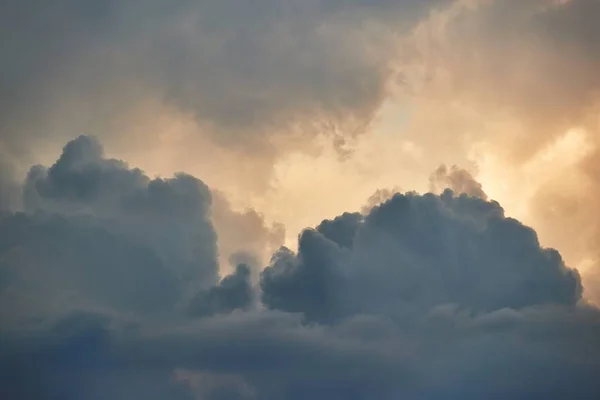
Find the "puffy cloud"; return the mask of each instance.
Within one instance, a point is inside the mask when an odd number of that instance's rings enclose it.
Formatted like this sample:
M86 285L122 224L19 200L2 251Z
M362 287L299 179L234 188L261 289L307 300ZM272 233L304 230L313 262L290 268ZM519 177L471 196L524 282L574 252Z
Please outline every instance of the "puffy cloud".
M600 81L596 72L600 66L600 53L596 45L600 32L596 21L600 16L600 3L594 0L547 1L543 0L520 1L493 1L458 2L453 10L441 16L436 16L422 26L416 47L424 60L418 64L429 73L413 107L420 110L414 120L415 141L423 145L426 140L430 152L469 152L476 146L484 154L476 160L497 159L497 169L490 171L490 186L494 186L499 176L512 175L510 183L505 180L493 195L502 195L505 204L515 192L515 208L527 209L519 216L538 229L544 244L559 248L571 265L585 269L586 294L598 301L598 287L599 254L598 215L592 199L598 194L598 135L600 128L597 117L600 104ZM574 148L562 148L578 136L581 130L585 139ZM451 148L439 146L439 142L450 143ZM439 124L432 128L431 120Z
M3 322L0 332L0 396L15 399L81 398L86 399L146 397L152 399L411 398L595 398L600 391L596 378L600 368L600 311L581 302L581 285L577 273L565 267L557 251L541 248L533 230L507 217L497 203L447 190L440 195L397 194L363 213L345 213L301 233L297 253L283 247L274 254L270 265L262 272L260 289L251 283L251 268L241 263L232 274L218 280L216 238L211 222L211 190L192 176L179 175L171 179L152 179L121 161L106 158L97 140L82 136L68 144L54 166L32 168L25 184L26 213L6 214L0 221L0 307ZM231 228L249 218L242 214L227 217ZM258 295L267 309L257 307Z
M32 317L59 312L76 304L84 308L110 309L130 313L152 314L187 313L190 306L195 316L247 307L254 297L248 267L240 265L232 275L219 280L217 238L212 219L231 221L243 224L251 217L250 229L240 232L240 226L220 226L224 234L235 229L240 251L264 250L266 237L255 237L256 232L267 231L258 214L238 214L231 210L222 196L216 218L213 214L211 192L205 184L192 176L181 174L169 179L149 178L141 170L129 168L124 161L107 158L100 143L92 137L82 136L67 144L58 160L48 168L36 166L31 169L24 184L25 213L1 215L0 224L0 254L2 294L1 314L6 321L17 322L26 315ZM233 255L232 261L258 264L251 254L238 252ZM254 248L244 247L244 241L252 243Z
M331 220L323 220L316 229L319 232L326 238L336 243L340 246L348 248L352 248L354 239L363 219L363 215L359 213L345 213Z
M440 189L448 188L457 193L463 193L473 197L487 199L487 196L483 190L481 184L474 179L470 172L455 165L453 165L449 168L445 165L440 165L434 172L430 178L430 184L432 192L436 192Z
M37 167L32 168L25 184L24 200L26 209L29 213L38 211L68 215L91 215L103 226L117 233L125 235L156 250L163 261L184 280L203 285L215 283L218 275L216 234L210 220L211 192L201 180L182 173L170 179L150 179L139 169L131 169L122 161L104 158L101 144L93 138L82 136L67 144L57 162L49 168Z
M191 393L176 382L164 378L165 370L158 365L148 366L137 371L127 370L120 367L111 350L114 345L111 325L113 325L112 315L86 312L76 312L56 321L48 321L33 332L22 332L18 340L4 335L2 340L11 345L12 351L2 351L0 365L0 393L3 397L17 399L85 398L90 399L99 399L105 396L117 399L124 399L139 395L156 400L168 398L193 399Z
M210 217L211 195L208 188L192 176L180 175L171 179L151 179L122 162L106 158L95 140L83 136L68 144L59 160L50 168L34 167L26 182L27 213L8 214L0 220L0 341L0 396L15 399L78 398L222 399L429 398L596 399L600 391L597 376L600 371L600 311L582 301L579 274L565 266L557 251L540 247L535 231L506 216L498 203L446 190L441 195L397 194L364 213L345 213L300 234L297 253L282 247L262 274L259 294L250 282L250 267L241 265L230 275L218 280L216 240ZM253 307L258 294L266 308Z
M397 317L405 313L422 312L438 305L455 304L479 312L553 304L572 306L580 299L582 289L578 273L566 267L557 251L540 247L535 231L504 215L502 208L496 203L464 195L456 197L448 190L441 195L398 194L372 211L362 219L360 215L346 214L332 221L324 221L317 230L306 230L300 236L297 255L287 250L281 250L261 276L264 303L269 307L291 312L302 312L310 319L325 321L362 313L374 313Z

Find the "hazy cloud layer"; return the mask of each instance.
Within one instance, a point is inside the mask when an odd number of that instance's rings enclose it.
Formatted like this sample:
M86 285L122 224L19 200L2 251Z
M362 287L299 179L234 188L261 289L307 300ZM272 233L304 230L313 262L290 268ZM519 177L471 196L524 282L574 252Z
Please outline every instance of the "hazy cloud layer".
M200 280L209 284L215 281L218 271L217 263L216 234L210 220L211 193L207 186L199 180L188 175L180 174L170 179L150 179L139 169L129 169L124 162L104 157L102 146L93 138L82 136L67 144L57 162L49 168L37 167L32 168L25 183L24 196L25 209L29 212L41 211L66 215L91 215L120 233L131 236L141 243L156 248L165 261L187 281Z
M83 1L62 0L49 5L28 0L3 2L1 16L4 62L0 71L2 142L12 152L24 152L29 138L63 138L66 131L82 131L104 136L116 135L126 119L151 100L196 116L200 132L212 132L215 142L247 152L265 152L273 135L299 133L304 137L331 130L348 136L363 129L386 96L395 50L393 40L395 33L408 31L433 6L449 4L449 1L371 1L345 2L327 0L282 2L267 0L249 3L242 1L150 1L125 4L111 0ZM145 118L157 118L147 113Z
M153 399L392 399L400 397L439 399L458 398L595 399L600 391L596 377L600 371L600 311L582 301L579 274L565 266L557 251L539 246L535 231L507 217L497 203L447 190L440 195L397 194L365 213L346 213L301 233L297 253L283 247L275 253L269 266L261 274L259 288L252 284L251 268L243 264L223 279L218 277L216 238L210 218L211 193L198 179L182 174L170 180L148 179L143 173L104 156L97 140L82 136L68 144L59 160L50 168L34 167L27 181L27 213L5 214L0 221L0 291L2 316L0 362L0 395L13 399L124 399L143 397Z
M595 378L598 368L598 312L584 309L569 311L557 309L499 312L477 317L447 309L442 309L426 315L412 327L400 328L388 320L372 317L355 318L331 327L307 326L291 315L265 312L234 315L165 328L149 325L120 328L101 316L76 314L42 330L43 339L33 337L11 342L12 347L1 355L3 364L12 357L22 362L13 368L11 386L3 386L17 399L23 393L39 398L58 396L96 399L109 395L117 399L148 394L149 398L194 398L193 388L185 388L186 380L174 380L185 371L190 375L220 377L221 384L214 382L209 398L219 399L322 398L390 399L405 396L415 398L476 398L559 399L572 396L579 399L596 399L599 388ZM31 382L46 382L43 386L25 385L25 376ZM209 388L200 386L198 394L206 396ZM36 365L36 369L27 369L27 365ZM178 374L168 373L176 367Z

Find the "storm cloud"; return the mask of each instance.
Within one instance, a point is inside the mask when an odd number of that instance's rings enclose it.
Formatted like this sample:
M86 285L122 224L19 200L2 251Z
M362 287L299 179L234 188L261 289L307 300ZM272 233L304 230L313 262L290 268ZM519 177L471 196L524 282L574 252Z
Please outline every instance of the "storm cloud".
M541 249L535 231L506 216L499 204L464 195L456 196L448 190L441 195L397 195L374 209L360 221L358 214L347 214L323 223L315 230L306 230L300 235L297 255L284 249L275 255L271 265L263 273L261 279L264 303L271 308L304 313L308 318L323 321L364 313L400 317L403 313L422 312L438 305L452 304L479 312L490 312L506 308L517 309L539 305L575 305L581 296L581 285L577 272L566 268L558 252L551 249Z
M334 399L597 399L600 395L600 310L593 302L593 281L580 278L580 260L598 264L598 198L599 4L597 0L432 0L148 1L141 2L5 0L0 7L0 397L14 400L193 399ZM434 193L378 190L363 208L339 204L354 193L343 185L319 185L318 178L393 187L416 187L399 177L404 167ZM534 223L535 230L517 219L505 203L491 200L506 192ZM278 216L290 214L305 228L291 245ZM394 115L394 123L375 136L370 130L383 110ZM495 162L501 178L513 176L514 182L492 181L489 166ZM299 205L320 215L311 221Z
M105 157L102 145L93 137L81 136L66 145L57 161L51 167L33 166L23 184L24 212L3 214L0 224L0 234L2 245L2 281L7 290L2 293L2 315L8 319L31 313L49 312L76 304L82 307L96 307L139 312L185 313L189 302L194 298L195 307L201 307L198 291L216 292L216 298L211 294L206 301L220 301L222 292L235 296L228 282L240 278L244 283L251 273L244 267L216 287L221 277L219 267L218 236L213 224L211 191L203 182L189 175L179 174L170 179L150 178L141 170L129 167L125 162ZM225 207L219 210L219 216L244 223L246 217ZM238 233L242 246L245 238L254 234L256 229ZM239 251L252 258L251 249L240 247ZM262 239L252 238L257 244Z
M600 390L596 378L600 368L600 310L582 300L579 274L566 266L557 250L540 247L535 231L506 216L499 203L446 190L441 194L398 193L364 213L346 213L304 231L299 237L297 253L284 247L274 253L270 264L261 273L259 286L252 284L252 268L242 264L230 275L221 278L217 266L217 238L211 223L211 192L200 180L183 174L171 179L151 179L122 162L105 157L101 145L93 138L81 137L67 144L60 158L49 168L33 167L25 183L26 212L6 214L0 222L0 291L2 310L0 365L0 394L11 399L77 398L84 399L147 397L153 399L269 399L342 398L346 399L441 398L596 398Z

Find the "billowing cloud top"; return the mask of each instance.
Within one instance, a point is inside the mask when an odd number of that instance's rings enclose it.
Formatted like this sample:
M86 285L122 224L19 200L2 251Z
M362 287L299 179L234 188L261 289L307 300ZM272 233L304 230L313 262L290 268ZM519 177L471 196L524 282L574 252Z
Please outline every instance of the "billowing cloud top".
M142 171L129 168L124 162L106 158L98 141L82 136L66 145L60 158L50 168L33 167L25 183L26 213L5 213L0 221L0 287L1 309L0 392L5 399L78 398L228 399L421 398L567 398L592 399L600 393L596 377L600 369L600 311L582 301L579 274L565 266L558 251L541 247L533 230L506 216L498 203L446 190L441 195L397 194L364 213L345 213L300 234L297 253L283 247L273 255L270 265L260 273L260 286L252 284L252 268L241 263L230 276L218 278L216 236L212 223L210 189L199 180L183 174L171 179L149 179Z
M399 194L374 209L362 219L359 214L345 214L332 221L325 221L315 230L304 231L300 237L298 256L284 250L275 255L271 265L262 274L263 301L270 307L291 312L304 312L310 319L325 320L365 313L401 317L405 311L421 313L439 305L453 304L476 312L489 312L505 308L518 309L531 306L551 304L573 306L582 295L578 273L566 268L556 250L541 249L535 232L512 219L506 218L498 204L463 195L456 197L448 190L440 196L431 195Z

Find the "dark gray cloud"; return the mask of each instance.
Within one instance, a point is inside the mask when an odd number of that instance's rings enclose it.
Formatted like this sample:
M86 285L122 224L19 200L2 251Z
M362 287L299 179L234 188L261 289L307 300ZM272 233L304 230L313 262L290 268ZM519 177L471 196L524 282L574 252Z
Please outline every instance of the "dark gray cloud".
M24 190L25 196L24 201L26 210L31 212L41 210L53 212L72 213L90 212L101 213L109 213L113 210L123 208L127 200L136 196L138 191L149 189L150 179L140 170L135 169L130 170L124 162L104 157L102 146L94 137L81 136L64 146L62 153L56 163L47 169L42 166L35 166L29 171Z
M133 238L137 241L155 249L163 261L186 281L209 286L216 282L218 273L216 235L210 219L210 210L212 199L210 191L204 183L190 175L180 174L170 179L150 179L139 169L130 169L124 162L104 157L102 147L95 138L82 136L67 144L57 162L47 169L39 166L32 168L25 183L24 196L25 210L30 213L37 212L57 213L65 215L92 215L99 223L113 231Z
M251 285L250 276L251 272L249 267L244 264L239 264L234 273L225 277L216 285L207 290L198 292L192 300L190 306L190 314L194 316L211 316L217 314L226 314L236 310L244 310L248 308L252 305L254 296L254 291Z
M276 223L271 225L266 224L263 215L252 209L247 209L241 212L233 211L231 205L223 193L213 190L213 201L211 213L213 222L219 238L219 252L221 265L228 262L234 266L243 263L256 270L265 263L273 250L278 248L283 244L285 236L285 227L281 224Z
M359 313L382 313L394 317L403 312L421 312L436 305L457 304L479 312L551 304L573 305L580 299L582 289L578 273L566 267L557 251L540 247L535 231L504 215L502 208L496 203L464 195L456 197L448 190L440 196L433 195L399 194L375 208L362 221L358 215L348 214L321 224L318 230L306 230L300 236L297 255L285 250L278 253L261 277L263 299L268 307L293 312L304 312L308 318L325 321Z
M137 241L131 236L118 233L93 218L70 218L54 215L35 215L18 214L3 218L0 222L0 256L1 262L0 281L3 289L1 311L2 319L6 322L25 315L36 317L41 313L53 313L77 304L83 307L108 307L129 312L148 312L171 311L177 302L185 284L179 277L175 266L171 266L169 259L162 259L154 249Z
M20 208L21 204L21 189L17 182L14 172L10 164L0 161L0 212L7 211L13 211Z
M336 243L340 246L348 248L352 248L354 239L363 219L363 215L359 213L345 213L331 220L325 220L320 223L316 230L326 238Z
M504 310L481 316L465 314L452 309L440 309L424 315L418 323L401 329L388 320L372 317L358 317L330 327L302 325L297 317L287 314L267 312L236 314L178 326L135 325L125 328L93 315L74 315L37 331L38 337L23 334L19 340L6 341L12 345L2 353L3 368L11 358L36 367L32 370L12 370L14 379L2 387L18 394L18 390L38 390L40 399L69 394L74 398L95 399L110 394L126 399L126 393L156 392L152 398L165 398L168 388L174 397L177 390L169 370L226 378L229 398L290 399L318 398L389 399L400 397L441 399L468 398L560 399L571 396L580 399L595 399L600 388L595 378L598 371L598 311L593 309L564 310L548 308L539 310L516 311ZM39 386L24 385L22 373L38 372L47 380L42 393ZM178 398L187 398L183 382L179 390ZM208 399L219 399L222 389ZM139 377L147 377L147 382L140 386Z
M36 166L31 169L23 186L25 213L5 213L0 220L0 284L7 290L2 292L2 316L8 320L31 314L52 313L73 304L147 314L186 312L192 298L194 314L207 314L203 310L218 312L247 307L253 296L249 282L250 274L246 266L240 266L234 274L219 280L217 237L213 224L212 195L207 186L192 176L181 174L169 179L151 179L138 169L132 169L123 161L107 158L100 143L92 137L81 136L67 144L58 160L48 168ZM238 214L229 209L225 199L220 199L218 218L244 223L248 218L246 214ZM251 237L260 229L250 229L236 234L242 246L249 236L257 248L262 238ZM233 258L241 262L252 261L252 254L241 253ZM264 228L260 216L252 214L254 224ZM224 234L239 227L220 227ZM249 250L241 246L240 251Z
M581 301L581 283L576 272L566 267L557 251L540 247L535 231L507 217L498 203L447 191L439 195L399 194L363 213L345 213L301 234L296 252L283 248L275 253L269 266L263 271L259 289L251 284L251 268L240 264L232 275L218 279L217 240L210 218L212 193L200 180L183 174L171 179L151 179L122 162L105 157L101 146L93 138L81 137L69 143L56 163L49 168L34 167L26 180L26 213L7 213L0 220L0 397L15 399L211 399L481 399L596 399L600 390L600 310Z

